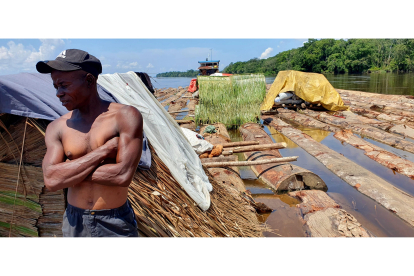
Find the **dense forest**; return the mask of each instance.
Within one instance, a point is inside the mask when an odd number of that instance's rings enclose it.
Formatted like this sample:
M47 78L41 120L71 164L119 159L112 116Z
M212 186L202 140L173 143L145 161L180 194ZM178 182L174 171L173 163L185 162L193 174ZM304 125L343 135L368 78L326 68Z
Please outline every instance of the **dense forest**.
M195 77L198 75L199 71L197 70L189 70L186 72L182 72L176 71L161 73L157 74L156 77Z
M230 63L222 72L238 74L245 73L263 73L266 75L276 75L279 71L286 70L295 70L308 72L325 73L354 73L377 72L402 72L414 71L414 39L350 39L346 40L324 39L319 40L313 39L309 39L302 47L278 53L276 56L265 59L254 58L245 62Z

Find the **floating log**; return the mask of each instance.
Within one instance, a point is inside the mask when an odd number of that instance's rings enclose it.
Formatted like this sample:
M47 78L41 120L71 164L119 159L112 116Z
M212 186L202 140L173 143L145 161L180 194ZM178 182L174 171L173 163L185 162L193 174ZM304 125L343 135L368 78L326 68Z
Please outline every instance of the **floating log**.
M346 95L342 93L341 97L351 101L360 102L368 104L372 104L381 105L397 109L410 111L414 109L414 101L411 99L405 98L397 98L392 96L399 96L397 95L392 95L378 94L363 92L357 92Z
M241 142L236 142L226 143L222 144L223 148L232 147L242 146L257 145L259 144L259 141L239 141Z
M215 127L216 131L216 132L211 135L221 135L228 139L228 142L230 142L230 137L227 131L227 129L225 125L221 123L220 123L211 124ZM202 135L204 134L204 132L205 128L209 125L203 125L200 129L199 133Z
M414 104L414 100L409 96L405 95L401 95L383 94L367 92L359 91L346 90L340 89L336 89L337 91L341 96L341 97L348 98L358 99L363 98L368 99L385 100L389 102L393 102L404 103Z
M170 114L174 114L179 113L188 112L188 110L178 110L180 111L175 111L167 112Z
M299 124L306 127L327 130L335 133L334 137L339 140L347 143L366 152L364 154L373 160L397 172L414 179L414 163L408 160L404 159L365 140L356 136L349 130L343 130L337 127L329 125L293 111L288 111L284 110L283 113L279 113L279 117Z
M324 145L320 144L304 133L279 119L272 116L266 116L265 122L286 136L322 163L331 171L347 183L385 207L407 222L414 227L414 197L404 192L368 170L360 166L338 153Z
M190 124L194 122L193 120L174 120L179 124Z
M261 165L255 165L251 167L253 171L263 182L276 191L291 190L310 188L313 189L327 189L323 180L315 174L307 170L292 164L282 164L278 165L270 164L263 164ZM240 127L240 131L245 141L259 140L259 143L266 144L273 142L271 138L267 134L259 124L245 124ZM268 160L277 157L281 158L282 156L277 149L266 150L259 152L248 152L244 153L245 160ZM260 135L263 137L255 138Z
M298 157L299 156L294 156L290 157L274 158L265 160L249 161L226 162L224 162L203 163L203 167L204 166L208 168L213 167L236 166L247 166L258 165L274 163L282 163L296 161Z
M351 214L340 208L340 206L323 191L313 190L307 190L303 191L295 191L288 194L299 199L303 202L297 206L300 210L306 226L309 230L310 237L372 237L372 234L359 223Z
M414 143L404 140L404 138L394 134L389 133L380 129L363 124L352 124L348 123L346 119L341 118L330 115L323 112L316 112L308 110L304 110L303 113L320 121L337 126L344 129L351 129L355 133L371 138L378 141L409 152L414 153Z

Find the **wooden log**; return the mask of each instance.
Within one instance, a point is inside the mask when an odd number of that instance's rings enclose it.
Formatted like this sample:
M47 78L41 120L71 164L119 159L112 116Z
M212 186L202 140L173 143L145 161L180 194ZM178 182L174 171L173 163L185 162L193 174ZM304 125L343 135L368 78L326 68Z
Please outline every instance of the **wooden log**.
M365 168L360 166L338 153L324 145L320 144L304 133L279 119L272 116L267 116L263 119L271 126L286 136L322 163L331 171L347 183L385 207L407 222L414 227L414 198L410 195L402 191Z
M329 125L293 111L287 111L285 109L283 113L279 113L279 117L289 121L292 121L306 127L326 130L334 132L334 137L339 140L347 143L366 152L364 154L373 160L395 171L413 179L414 179L414 163L408 160L404 159L365 140L356 136L349 130L343 130L337 127Z
M259 141L239 141L241 142L236 142L226 143L222 144L223 148L233 147L242 146L258 145L259 143Z
M326 185L320 177L313 173L307 170L292 164L282 164L278 165L270 164L263 164L261 165L257 165L251 166L254 173L267 185L274 190L278 191L302 189L308 188L315 189L326 189ZM240 127L240 131L243 137L243 140L247 141L258 140L260 144L266 144L274 142L271 139L259 124L245 124ZM245 152L244 157L248 160L266 160L282 156L277 149L266 149L268 150L257 152ZM259 138L256 136L262 136Z
M398 121L402 123L408 124L412 126L414 122L414 112L407 111L394 109L395 108L386 107L378 105L368 104L357 102L350 102L351 111L364 116L371 118L375 118L383 120L392 121Z
M400 99L393 97L398 95L389 95L381 94L371 95L374 93L359 92L345 96L344 94L340 96L348 100L353 101L371 104L381 105L397 109L410 111L414 109L414 100L405 98L407 99L400 98Z
M313 190L307 190L303 191L295 191L288 194L299 199L303 202L297 205L300 210L306 226L309 230L310 237L372 237L372 234L359 223L351 214L340 208L340 206L323 191Z
M206 163L221 162L226 162L237 161L238 159L237 155L232 155L230 156L221 156L209 158L204 158L200 159L200 160L202 164Z
M258 165L274 163L282 163L296 161L298 157L299 156L294 156L290 157L274 158L265 160L249 161L226 162L221 162L203 163L203 167L204 166L208 168L213 167L237 166L247 166Z
M161 106L165 106L178 99L187 91L185 90L180 90L178 93L170 97L161 103L163 105Z
M351 129L355 133L371 138L375 140L409 152L414 153L414 143L404 140L404 138L400 136L386 132L377 128L369 126L365 124L356 124L348 123L345 119L329 115L323 112L316 112L309 110L304 110L303 113L322 122L333 125L337 126L344 129Z
M180 111L175 111L167 112L170 114L174 114L179 113L188 112L188 110L178 110Z
M341 97L348 98L359 99L363 98L370 99L377 99L384 100L389 102L402 103L407 103L414 104L414 100L409 96L405 95L401 95L383 94L367 92L359 91L346 90L340 89L336 89L337 91L341 96Z
M195 122L192 120L174 120L179 124L189 124Z
M212 134L212 135L216 134L221 135L225 137L230 141L230 137L227 131L227 129L225 125L221 123L214 123L216 124L212 124L215 128L216 129L216 133ZM209 125L205 125L201 127L199 132L202 136L204 133L205 128Z
M253 151L262 151L272 149L277 149L286 148L287 144L285 142L282 142L278 143L273 143L256 145L246 146L242 146L230 148L226 148L227 151L232 151L233 153L237 153Z

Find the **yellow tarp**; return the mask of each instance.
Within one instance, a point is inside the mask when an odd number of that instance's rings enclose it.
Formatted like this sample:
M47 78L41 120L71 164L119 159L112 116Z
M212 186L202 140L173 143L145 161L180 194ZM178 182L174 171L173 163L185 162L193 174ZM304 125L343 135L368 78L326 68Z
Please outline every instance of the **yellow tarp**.
M337 111L348 110L348 106L345 106L339 94L329 82L324 75L316 73L308 73L291 70L286 71L280 71L272 85L264 101L261 106L261 111L267 111L271 109L274 104L274 101L278 94L284 92L293 91L297 96L310 103L315 104L319 103L325 108L332 111Z

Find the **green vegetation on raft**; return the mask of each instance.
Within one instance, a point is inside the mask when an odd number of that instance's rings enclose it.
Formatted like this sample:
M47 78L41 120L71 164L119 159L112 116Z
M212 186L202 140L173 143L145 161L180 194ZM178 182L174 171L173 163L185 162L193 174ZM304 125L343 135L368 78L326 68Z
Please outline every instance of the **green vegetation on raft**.
M235 128L247 122L258 122L260 114L260 106L266 94L266 86L264 74L252 74L250 75L236 75L228 77L217 77L199 76L198 78L200 103L196 106L195 115L195 120L197 124L211 124L219 122L224 124L228 129Z
M350 39L346 40L342 39L337 40L333 39L310 39L301 47L278 53L276 56L265 59L254 58L245 62L230 63L222 72L235 74L246 73L261 73L267 76L276 76L279 71L288 70L294 70L307 72L324 73L356 73L379 72L405 72L414 71L414 39Z

